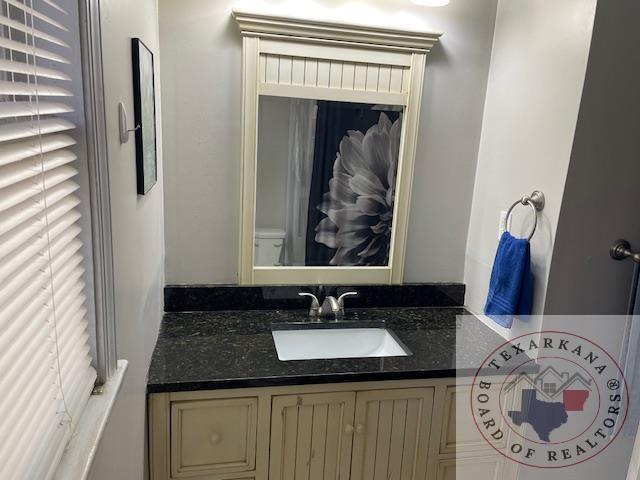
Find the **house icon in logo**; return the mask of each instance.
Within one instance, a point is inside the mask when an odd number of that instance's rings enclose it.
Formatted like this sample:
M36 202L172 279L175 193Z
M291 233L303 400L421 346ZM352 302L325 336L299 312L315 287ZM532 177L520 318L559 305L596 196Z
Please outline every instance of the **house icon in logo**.
M531 425L542 441L550 443L550 433L567 422L569 418L568 412L582 412L592 389L592 380L586 378L579 373L560 372L551 366L547 366L538 375L531 376L526 372L522 372L513 380L506 385L505 391L509 392L518 387L521 394L519 410L507 411L508 415L515 425L520 426L525 422Z
M559 372L552 366L548 366L536 375L532 376L525 372L522 372L505 387L505 391L512 391L516 386L524 390L535 390L537 394L536 398L543 401L554 402L563 401L566 411L582 411L586 401L592 388L592 380L586 378L578 372L572 375L568 372Z

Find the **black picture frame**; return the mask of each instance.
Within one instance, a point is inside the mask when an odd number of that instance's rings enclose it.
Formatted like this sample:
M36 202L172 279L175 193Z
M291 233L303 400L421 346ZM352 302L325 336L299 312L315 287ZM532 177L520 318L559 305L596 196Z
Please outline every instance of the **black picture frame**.
M138 38L132 38L133 84L135 131L136 163L137 179L137 194L146 195L157 182L157 149L156 126L155 87L153 52Z

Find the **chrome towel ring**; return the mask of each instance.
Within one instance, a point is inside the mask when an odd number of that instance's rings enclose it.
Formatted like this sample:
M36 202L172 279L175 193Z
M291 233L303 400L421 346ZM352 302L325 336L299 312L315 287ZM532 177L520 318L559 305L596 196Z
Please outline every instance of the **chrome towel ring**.
M530 241L535 232L537 227L537 212L542 211L545 205L545 197L542 191L534 190L531 195L523 197L512 204L508 210L505 219L505 228L508 224L510 215L515 207L520 204L525 206L530 205L533 215L534 221L531 232L527 238Z

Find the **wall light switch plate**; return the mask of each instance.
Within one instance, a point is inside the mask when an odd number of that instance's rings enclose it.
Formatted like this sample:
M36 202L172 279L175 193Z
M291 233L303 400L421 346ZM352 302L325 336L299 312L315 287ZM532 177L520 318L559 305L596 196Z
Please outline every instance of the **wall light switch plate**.
M498 239L500 239L502 235L505 231L505 229L510 231L511 230L512 218L509 219L508 226L505 226L506 221L507 211L501 211L500 214L499 218Z

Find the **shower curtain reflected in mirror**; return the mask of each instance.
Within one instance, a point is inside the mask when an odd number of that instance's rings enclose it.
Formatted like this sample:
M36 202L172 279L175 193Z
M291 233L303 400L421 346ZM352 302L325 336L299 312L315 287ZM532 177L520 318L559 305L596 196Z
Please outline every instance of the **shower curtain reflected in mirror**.
M319 101L313 171L309 201L309 214L307 233L306 265L325 266L383 266L388 264L401 127L400 113L387 106L339 102Z
M318 108L315 101L303 99L291 99L290 104L289 144L288 153L288 172L286 206L285 237L284 251L285 259L285 265L298 266L305 266L308 206L313 168L317 112Z

